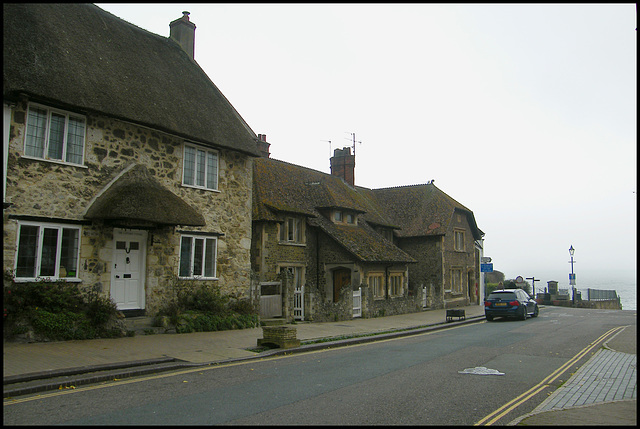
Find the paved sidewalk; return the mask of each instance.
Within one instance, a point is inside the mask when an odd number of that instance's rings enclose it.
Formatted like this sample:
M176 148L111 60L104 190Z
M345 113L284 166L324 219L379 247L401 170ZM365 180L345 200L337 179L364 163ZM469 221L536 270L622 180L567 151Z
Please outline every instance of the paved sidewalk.
M196 364L220 362L232 359L256 357L258 353L248 350L257 346L257 340L263 336L261 327L250 329L182 334L169 334L139 335L123 338L33 343L5 343L3 350L3 378L25 374L144 360L150 360L171 357L179 360ZM446 310L433 310L402 315L373 318L358 318L346 321L317 323L299 322L294 325L297 330L297 337L301 342L324 338L340 337L408 329L411 328L446 324ZM467 319L484 317L484 306L475 305L464 307Z
M511 422L510 425L633 425L637 425L637 383L636 326L629 326L607 342L603 348L599 350L566 382L541 403L534 411ZM624 351L614 351L613 346Z

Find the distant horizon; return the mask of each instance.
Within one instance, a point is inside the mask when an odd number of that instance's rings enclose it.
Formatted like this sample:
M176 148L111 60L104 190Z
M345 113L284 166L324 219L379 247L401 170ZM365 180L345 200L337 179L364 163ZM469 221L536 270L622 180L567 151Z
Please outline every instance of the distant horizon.
M588 280L597 281L607 280L622 281L636 283L637 279L636 270L596 269L585 269L580 271L573 269L576 276L576 282L578 287L581 280L584 281ZM514 279L520 275L524 278L533 277L541 282L536 281L536 287L542 282L546 284L549 281L558 281L558 285L569 284L569 276L570 270L563 272L559 270L543 270L527 269L526 271L508 270L501 270L494 265L494 270L499 271L505 274L505 279ZM531 285L531 280L524 280L529 282Z

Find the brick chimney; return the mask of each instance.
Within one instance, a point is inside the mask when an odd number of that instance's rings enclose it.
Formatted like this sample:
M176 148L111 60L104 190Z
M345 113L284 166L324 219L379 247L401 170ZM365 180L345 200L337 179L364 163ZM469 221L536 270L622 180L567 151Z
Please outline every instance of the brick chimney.
M342 178L347 183L352 186L354 186L355 180L354 169L355 171L355 155L351 155L351 147L346 147L342 149L334 149L334 155L330 160L331 174Z
M194 60L195 30L196 26L189 19L189 11L183 11L183 16L180 18L173 21L169 24L170 28L170 38L178 43L187 54Z
M263 158L269 158L270 156L269 147L270 149L270 145L271 144L266 141L266 135L264 134L258 134L258 139L257 146L258 150Z

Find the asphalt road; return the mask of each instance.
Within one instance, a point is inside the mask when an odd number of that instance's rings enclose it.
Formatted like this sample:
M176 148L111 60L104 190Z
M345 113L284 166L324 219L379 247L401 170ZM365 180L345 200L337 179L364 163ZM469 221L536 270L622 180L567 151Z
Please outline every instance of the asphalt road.
M193 369L101 384L26 398L4 405L4 424L166 425L203 424L343 424L393 424L472 425L529 390L588 347L591 343L613 327L637 324L633 312L605 311L548 307L536 318L520 321L500 320L473 324L431 333L372 343L233 364ZM598 346L570 366L538 394L524 401L495 423L503 424L531 411L598 350ZM499 372L504 375L486 375L459 373L482 367Z

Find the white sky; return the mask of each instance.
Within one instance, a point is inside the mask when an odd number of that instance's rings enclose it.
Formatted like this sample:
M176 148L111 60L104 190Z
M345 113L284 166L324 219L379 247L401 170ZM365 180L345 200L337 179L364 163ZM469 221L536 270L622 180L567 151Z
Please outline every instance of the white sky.
M168 38L170 22L189 10L191 21L196 24L195 59L256 133L266 134L271 146L271 157L328 173L331 150L352 145L351 132L356 134L356 185L373 188L421 184L433 179L438 187L474 212L477 224L485 234L485 255L510 279L519 275L568 284L569 248L573 244L577 281L592 275L618 274L635 281L636 266L637 92L636 4L536 5L419 4L97 4L127 22Z

